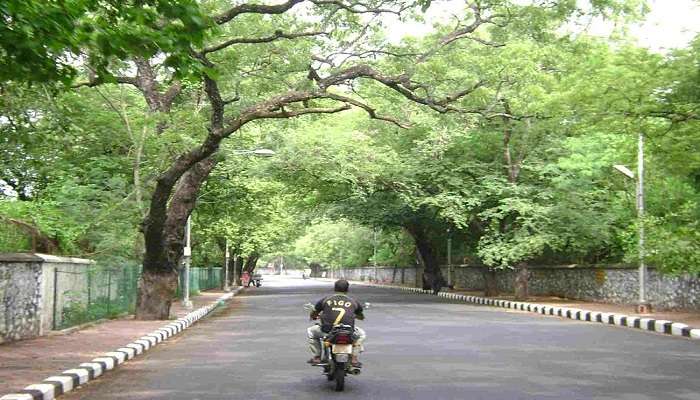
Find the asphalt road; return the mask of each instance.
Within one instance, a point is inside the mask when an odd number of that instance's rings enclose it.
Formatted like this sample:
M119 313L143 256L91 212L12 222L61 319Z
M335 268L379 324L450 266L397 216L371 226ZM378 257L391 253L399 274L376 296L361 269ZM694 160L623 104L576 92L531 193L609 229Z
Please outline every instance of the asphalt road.
M361 323L368 335L362 375L347 377L345 392L337 394L318 369L304 363L309 357L305 335L309 323L302 305L331 291L331 284L294 279L275 281L268 279L261 288L250 289L227 306L178 336L154 348L144 356L67 395L63 399L360 399L662 399L700 399L700 344L686 339L662 336L628 329L465 304L437 297L383 289L351 286L351 294L374 305Z

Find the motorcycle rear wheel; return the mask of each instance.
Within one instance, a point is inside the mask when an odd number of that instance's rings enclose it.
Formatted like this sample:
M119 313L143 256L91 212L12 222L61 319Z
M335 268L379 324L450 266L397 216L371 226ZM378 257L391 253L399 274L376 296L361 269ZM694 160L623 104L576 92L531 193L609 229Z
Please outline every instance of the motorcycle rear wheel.
M335 391L343 391L344 389L345 377L346 372L345 371L345 365L342 363L337 363L334 375L335 381Z

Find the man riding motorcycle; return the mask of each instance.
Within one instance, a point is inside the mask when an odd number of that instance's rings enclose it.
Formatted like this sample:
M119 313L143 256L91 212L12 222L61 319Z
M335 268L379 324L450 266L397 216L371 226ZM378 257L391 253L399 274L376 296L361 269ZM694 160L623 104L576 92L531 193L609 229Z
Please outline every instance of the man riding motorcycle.
M359 354L362 350L362 344L366 338L365 332L360 328L355 326L355 319L364 320L364 317L362 305L355 299L347 295L349 284L347 280L341 279L335 282L334 287L335 293L325 297L318 301L310 315L310 319L314 320L320 317L321 321L321 325L315 324L307 329L310 350L314 357L307 362L311 364L319 364L321 361L321 347L319 339L329 332L333 326L340 324L351 325L354 329L355 340L353 343L353 349L351 363L353 367L360 367Z

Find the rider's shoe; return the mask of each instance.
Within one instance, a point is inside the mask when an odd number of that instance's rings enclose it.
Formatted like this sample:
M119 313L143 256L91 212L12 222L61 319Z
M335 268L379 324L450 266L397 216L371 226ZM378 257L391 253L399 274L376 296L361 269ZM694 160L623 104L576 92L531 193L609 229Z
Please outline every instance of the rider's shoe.
M320 357L314 357L307 361L307 363L312 364L320 364L321 362L321 361Z

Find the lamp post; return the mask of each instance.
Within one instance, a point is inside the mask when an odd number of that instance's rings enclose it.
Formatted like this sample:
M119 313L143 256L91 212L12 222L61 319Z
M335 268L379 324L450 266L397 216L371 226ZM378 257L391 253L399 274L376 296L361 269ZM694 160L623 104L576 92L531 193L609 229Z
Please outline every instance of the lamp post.
M453 287L452 272L451 254L452 246L452 241L451 232L450 228L447 228L447 253L448 275L448 287L451 288Z
M629 178L635 180L636 186L636 205L639 228L638 235L638 244L639 266L638 270L639 282L639 297L636 309L638 313L651 313L651 306L646 298L646 282L647 272L645 262L645 240L644 217L644 134L640 133L638 139L638 156L637 175L636 179L633 171L623 165L613 165L614 168Z
M226 238L225 241L224 267L224 283L223 287L226 292L230 291L229 282L229 261L230 255L229 251L228 238Z
M191 252L191 240L190 236L191 228L191 216L189 216L187 220L185 231L186 243L183 251L184 265L184 279L183 298L182 305L187 309L191 309L193 305L189 297L190 287L190 274Z
M234 150L233 149L232 154L237 155L253 155L261 157L271 157L275 155L275 151L268 149L255 149L253 150Z
M375 226L373 234L373 264L374 268L375 282L379 282L378 276L377 255L377 230Z

